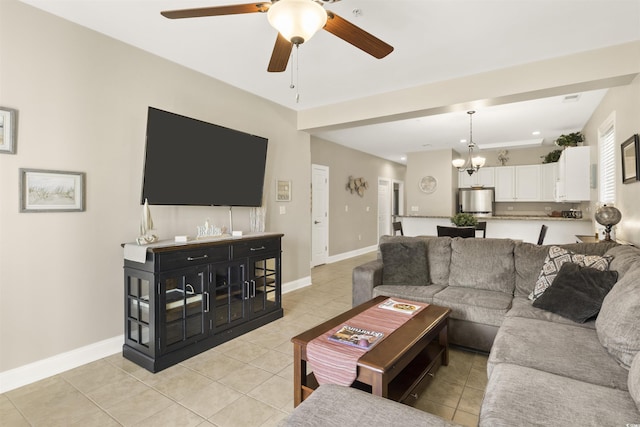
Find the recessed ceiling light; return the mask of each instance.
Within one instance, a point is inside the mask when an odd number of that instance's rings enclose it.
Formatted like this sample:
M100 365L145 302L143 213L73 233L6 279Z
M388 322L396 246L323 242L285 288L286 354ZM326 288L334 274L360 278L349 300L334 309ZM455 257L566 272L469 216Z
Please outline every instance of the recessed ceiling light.
M405 156L401 156L400 159L402 161L406 161L407 159L407 157Z
M467 143L467 140L466 139L462 139L461 138L460 143Z
M536 136L541 134L541 132L539 131L534 131L533 130L532 135Z

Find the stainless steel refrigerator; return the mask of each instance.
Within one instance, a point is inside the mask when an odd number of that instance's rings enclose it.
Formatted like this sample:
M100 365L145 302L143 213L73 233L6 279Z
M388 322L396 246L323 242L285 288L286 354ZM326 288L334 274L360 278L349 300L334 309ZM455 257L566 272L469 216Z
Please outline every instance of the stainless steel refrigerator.
M477 216L492 216L494 211L495 198L494 195L494 188L463 188L459 189L458 198L459 211L461 212L473 214Z

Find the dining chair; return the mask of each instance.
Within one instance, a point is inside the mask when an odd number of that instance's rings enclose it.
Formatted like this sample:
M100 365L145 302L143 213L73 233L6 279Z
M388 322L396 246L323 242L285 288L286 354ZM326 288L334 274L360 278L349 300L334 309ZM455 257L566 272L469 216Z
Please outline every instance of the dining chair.
M393 231L393 235L397 235L395 234L399 231L401 236L405 235L403 233L402 222L398 222L400 221L396 222L393 222L392 225Z
M540 233L538 238L537 245L542 245L544 241L548 227L547 226L543 224L541 227Z
M478 230L482 231L482 237L485 238L486 238L486 232L487 222L485 221L481 221L483 222L478 222L476 226L476 230Z
M476 231L475 227L457 227L437 226L437 235L440 237L445 236L454 237L471 238L475 237L475 231Z

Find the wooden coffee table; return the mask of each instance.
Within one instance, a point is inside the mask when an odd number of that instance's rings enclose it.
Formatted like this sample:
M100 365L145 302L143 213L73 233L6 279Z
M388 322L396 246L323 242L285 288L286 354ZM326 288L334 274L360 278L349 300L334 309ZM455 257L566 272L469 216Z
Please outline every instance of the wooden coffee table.
M370 350L359 359L357 377L353 386L370 392L375 395L410 404L417 398L417 392L432 378L435 371L441 365L448 365L448 344L447 329L448 319L451 309L434 305L429 305ZM379 296L292 338L294 346L294 406L296 407L319 386L312 372L307 375L307 364L306 345L312 340L369 308L379 304L388 297Z

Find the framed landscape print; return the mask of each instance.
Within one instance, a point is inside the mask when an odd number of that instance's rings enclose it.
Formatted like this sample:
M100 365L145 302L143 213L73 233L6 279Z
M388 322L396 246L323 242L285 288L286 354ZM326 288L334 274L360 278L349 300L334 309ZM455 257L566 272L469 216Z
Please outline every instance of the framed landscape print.
M0 107L0 153L16 154L16 134L17 112L16 110L3 107Z
M20 212L72 212L85 210L85 172L73 172L31 169L20 169Z
M640 180L640 143L638 134L635 134L621 144L621 150L622 176L622 181L626 184Z

